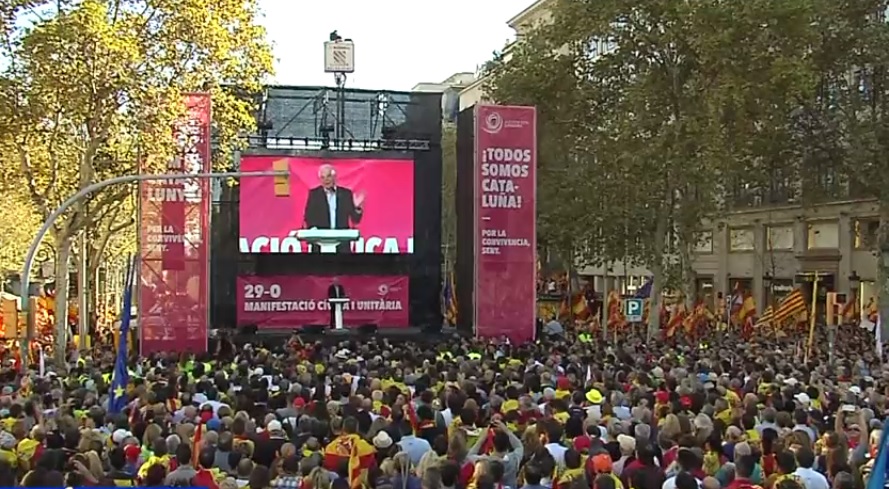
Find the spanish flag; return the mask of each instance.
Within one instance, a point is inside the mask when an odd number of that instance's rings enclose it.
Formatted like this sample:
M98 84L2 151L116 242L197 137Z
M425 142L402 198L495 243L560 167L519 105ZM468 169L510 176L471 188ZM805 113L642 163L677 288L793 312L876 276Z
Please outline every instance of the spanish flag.
M202 437L203 437L203 429L204 425L203 422L200 422L197 427L193 438L192 445L192 460L191 462L193 467L198 467L199 463Z
M570 311L576 319L585 320L590 316L590 311L585 296L581 293L577 293L570 299L566 296L560 304L559 318L567 318L569 315L569 308Z
M747 321L753 317L756 313L756 306L755 301L751 295L747 295L744 299L740 308L737 313L737 324L742 326L746 325Z
M323 465L328 471L337 472L344 462L348 464L350 487L355 488L361 487L362 483L366 479L367 471L375 465L375 448L356 434L345 434L334 439L325 449L323 459Z

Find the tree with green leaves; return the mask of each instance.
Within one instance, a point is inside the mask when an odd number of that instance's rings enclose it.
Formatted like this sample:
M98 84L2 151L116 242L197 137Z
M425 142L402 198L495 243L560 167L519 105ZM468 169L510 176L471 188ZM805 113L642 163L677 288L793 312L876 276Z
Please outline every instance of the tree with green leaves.
M491 64L489 90L495 101L536 105L541 115L540 228L543 241L558 236L563 248L591 256L598 262L627 259L647 266L654 275L653 296L659 302L663 287L676 284L688 302L695 299L696 278L692 263L702 221L718 219L741 200L778 195L776 185L791 192L804 174L796 115L819 93L821 64L837 64L820 54L830 35L820 31L842 17L844 8L825 0L806 0L798 2L701 0L695 2L566 0L554 3L552 19ZM650 331L658 329L658 314L651 314Z
M160 170L176 149L170 133L174 120L183 113L182 94L191 91L209 91L213 99L213 126L216 163L227 165L244 132L253 130L253 99L242 95L257 92L272 68L272 56L262 27L257 24L257 2L224 0L136 1L102 0L18 0L0 5L0 54L4 59L0 74L0 143L11 150L4 151L0 164L4 185L25 187L32 209L44 219L68 196L95 182L134 172ZM93 240L103 240L133 218L126 208L133 188L123 186L98 193L77 204L52 226L51 234L56 248L58 329L57 352L64 352L68 267L72 238L89 228Z
M886 15L889 4L886 0L849 0L851 8L837 13L845 22L841 31L832 30L825 34L825 42L832 41L840 43L848 49L843 53L834 48L825 54L824 83L831 97L828 103L837 110L817 112L821 120L839 114L841 134L835 141L843 150L845 175L848 177L853 196L876 198L878 202L879 226L873 250L877 260L877 283L879 290L878 304L883 318L889 317L889 53L886 49L889 33ZM884 320L884 338L888 322Z
M10 189L10 191L0 192L0 228L0 284L4 281L8 274L19 274L24 260L28 245L39 227L40 221L27 198L22 192L16 192Z
M542 209L552 209L551 213L541 212L540 228L546 240L548 228L576 240L565 245L602 261L627 259L647 266L654 275L653 293L655 311L660 308L661 289L678 268L684 273L684 288L695 285L688 248L695 238L702 218L712 210L715 200L716 161L706 145L714 134L703 92L706 88L697 54L704 35L700 26L702 5L697 2L664 2L618 2L562 1L554 7L552 23L539 28L518 52L493 67L491 92L496 101L537 104L542 126L555 129L541 133L541 188L557 187L562 195L581 188L576 199L556 198L550 201L545 191L539 191ZM550 157L560 161L560 177L553 178L546 168ZM659 314L650 315L650 331L658 330ZM568 215L567 222L552 217L556 215ZM555 154L547 154L548 144Z

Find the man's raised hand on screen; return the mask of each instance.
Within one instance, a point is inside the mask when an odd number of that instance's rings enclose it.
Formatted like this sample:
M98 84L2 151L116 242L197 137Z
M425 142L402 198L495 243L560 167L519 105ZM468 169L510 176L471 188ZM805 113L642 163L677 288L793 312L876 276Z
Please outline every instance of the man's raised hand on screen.
M360 210L362 207L365 197L364 192L360 192L353 195L353 203L355 208Z

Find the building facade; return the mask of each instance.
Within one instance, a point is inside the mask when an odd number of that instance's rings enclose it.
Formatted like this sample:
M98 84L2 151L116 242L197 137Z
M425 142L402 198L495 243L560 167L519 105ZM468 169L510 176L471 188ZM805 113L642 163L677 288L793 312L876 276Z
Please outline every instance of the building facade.
M460 95L462 91L476 82L476 77L475 73L469 72L459 72L438 83L432 83L422 82L417 84L412 88L411 92L433 92L442 94L442 113L444 122L449 123L455 123L457 115L460 109Z
M536 26L551 20L551 7L557 0L538 0L508 20L507 24L515 33L515 40L503 48L502 55L508 60L510 50L526 35ZM484 77L479 76L475 81L464 88L459 94L459 111L472 107L480 102L484 101Z
M810 206L795 205L771 206L734 211L702 228L695 251L694 269L697 276L696 288L699 298L715 305L718 294L730 295L737 288L751 294L760 310L796 288L803 289L807 297L811 297L814 277L818 277L818 295L821 301L827 292L854 293L863 304L877 297L877 259L873 248L879 225L877 201L861 199L828 202ZM590 282L596 291L617 290L625 294L633 294L651 274L646 269L630 266L625 272L622 264L616 263L608 267L584 267L577 273Z

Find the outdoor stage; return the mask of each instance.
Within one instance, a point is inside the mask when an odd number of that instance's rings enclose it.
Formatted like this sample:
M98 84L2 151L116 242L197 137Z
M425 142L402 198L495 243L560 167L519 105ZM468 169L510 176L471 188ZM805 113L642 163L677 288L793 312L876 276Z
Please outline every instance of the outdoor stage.
M257 125L264 130L249 138L249 144L238 160L240 171L288 170L288 177L246 177L236 187L223 186L214 207L211 253L211 327L244 330L254 335L287 336L296 329L313 329L313 325L328 324L330 316L329 288L342 285L342 297L350 299L343 311L344 325L376 325L379 335L398 337L420 336L418 325L442 324L442 268L441 209L442 201L441 94L381 91L344 90L344 119L334 135L318 125L319 121L333 120L325 101L341 94L334 88L268 86ZM299 237L309 230L357 230L360 238L340 245L339 253L322 253L308 240ZM367 120L368 106L376 107Z
M275 346L285 344L295 332L304 342L320 342L324 344L334 344L344 341L360 340L369 338L382 339L387 339L391 341L409 341L422 344L429 343L436 343L448 338L471 337L471 333L459 330L453 327L425 327L391 328L380 328L373 332L365 332L357 328L337 330L325 330L319 334L314 328L284 329L267 329L258 331L254 333L247 333L241 328L231 339L238 348L246 344L254 344L261 343L271 346Z

